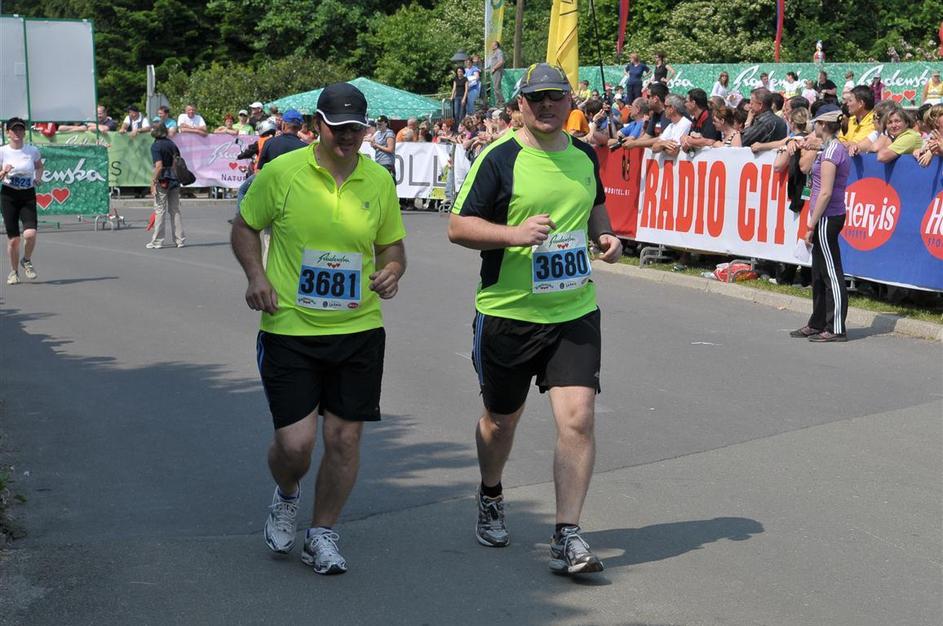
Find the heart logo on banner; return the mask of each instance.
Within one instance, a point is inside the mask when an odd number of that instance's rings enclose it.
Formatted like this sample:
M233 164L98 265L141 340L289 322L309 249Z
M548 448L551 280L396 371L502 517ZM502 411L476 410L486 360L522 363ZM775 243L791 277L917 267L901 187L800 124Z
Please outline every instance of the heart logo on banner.
M71 193L68 188L56 188L51 191L53 197L58 204L62 204L70 197Z
M248 171L248 166L242 165L241 164L238 168L240 172L245 173Z
M903 97L906 99L913 101L915 99L917 91L913 90L905 90L903 93Z
M902 94L891 94L891 99L898 103L899 103L904 99L904 95Z
M44 210L52 203L53 199L52 194L41 193L36 195L36 201L39 206Z
M229 162L228 165L231 170L234 170L238 168L239 167L238 163L234 162Z

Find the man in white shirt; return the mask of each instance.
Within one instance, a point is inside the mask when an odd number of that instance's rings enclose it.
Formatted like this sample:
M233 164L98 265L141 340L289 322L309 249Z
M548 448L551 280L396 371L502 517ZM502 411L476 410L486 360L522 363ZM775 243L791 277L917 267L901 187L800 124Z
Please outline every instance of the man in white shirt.
M183 133L196 133L205 136L208 134L206 123L202 117L197 113L195 108L191 103L185 106L185 112L179 116L177 122L178 132Z
M684 100L679 95L671 94L666 97L664 106L666 115L670 122L662 131L658 139L651 148L653 152L662 152L673 157L677 155L681 148L681 139L689 133L691 126L691 120L686 117Z
M121 126L119 132L130 134L133 138L140 130L150 130L150 124L147 118L141 114L139 108L135 105L131 105L127 109L128 113Z

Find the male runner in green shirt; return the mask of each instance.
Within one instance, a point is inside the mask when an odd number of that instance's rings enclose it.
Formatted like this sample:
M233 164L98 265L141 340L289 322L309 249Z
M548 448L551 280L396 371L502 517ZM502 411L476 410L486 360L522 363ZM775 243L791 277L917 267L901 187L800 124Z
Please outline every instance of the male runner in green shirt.
M358 153L367 127L367 104L362 92L345 82L326 86L318 100L315 118L321 140L309 147L284 154L260 171L242 202L231 233L232 247L249 280L245 298L251 309L263 311L257 343L258 366L276 430L268 454L269 468L277 485L264 532L267 545L275 552L288 553L294 547L301 478L308 472L316 439L318 413L323 415L324 455L317 475L312 525L306 534L302 560L320 574L342 574L349 567L337 548L338 535L333 528L356 479L363 422L380 420L379 402L385 342L379 298L393 298L405 269L404 230L394 183L384 168ZM259 232L269 226L272 231L267 266L263 269Z
M477 540L486 547L508 546L501 478L533 376L541 392L548 391L557 428L554 473L556 489L556 529L550 544L552 572L567 574L598 572L604 567L580 535L579 522L594 463L595 446L593 430L595 395L599 390L600 350L600 315L591 278L590 243L596 243L603 261L614 263L622 256L621 242L611 231L595 152L587 144L571 138L563 129L570 109L571 89L562 68L541 63L529 67L521 81L518 98L524 125L518 132L505 134L478 156L456 199L449 225L450 241L482 252L481 280L476 297L473 362L478 375L484 407L476 432L481 480L478 497Z

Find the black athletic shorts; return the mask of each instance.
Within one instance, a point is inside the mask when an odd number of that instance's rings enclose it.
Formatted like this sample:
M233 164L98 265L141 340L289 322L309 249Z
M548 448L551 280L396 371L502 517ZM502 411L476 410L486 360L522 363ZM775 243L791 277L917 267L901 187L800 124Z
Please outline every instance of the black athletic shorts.
M479 379L484 406L490 411L500 414L512 414L525 403L532 377L536 376L536 383L541 393L552 387L567 386L584 386L600 391L599 378L601 355L600 310L596 310L579 318L558 324L539 324L485 315L477 312L473 325L473 343L472 360Z
M22 222L24 230L37 228L37 209L35 188L23 189L17 189L4 185L0 185L0 211L2 215L4 225L8 238L18 237L21 233L20 222Z
M385 329L377 328L357 333L319 336L297 336L281 335L260 331L257 340L257 360L261 378L276 429L296 423L318 408L321 415L326 411L350 421L380 421L379 404L385 347Z

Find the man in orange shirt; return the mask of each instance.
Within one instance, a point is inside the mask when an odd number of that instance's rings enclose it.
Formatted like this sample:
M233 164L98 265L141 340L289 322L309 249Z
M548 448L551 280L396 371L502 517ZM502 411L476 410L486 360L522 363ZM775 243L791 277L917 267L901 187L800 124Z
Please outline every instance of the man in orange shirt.
M563 130L576 138L585 140L590 131L588 121L584 113L577 106L575 100L571 99L571 110Z
M398 131L395 138L395 143L418 141L418 120L414 116L407 119L407 125Z

